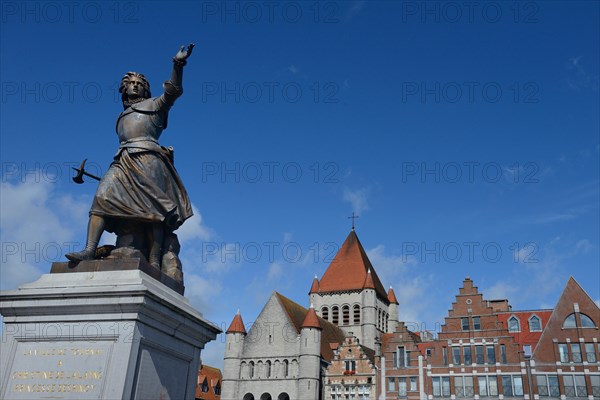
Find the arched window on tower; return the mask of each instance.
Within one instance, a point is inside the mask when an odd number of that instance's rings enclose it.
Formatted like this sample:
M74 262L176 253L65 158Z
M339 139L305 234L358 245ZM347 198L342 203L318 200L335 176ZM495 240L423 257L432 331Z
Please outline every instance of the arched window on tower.
M271 376L271 363L270 361L266 361L265 366L265 376L266 378L270 378Z
M339 323L339 310L337 306L333 306L332 309L332 321L331 321L333 324L338 325Z
M328 307L323 307L321 311L322 317L324 319L328 321L329 321L329 311Z
M249 371L248 375L250 379L253 379L254 377L254 363L255 362L251 361L249 363Z
M289 365L288 360L284 360L282 364L283 364L283 377L288 377L289 371Z
M344 305L342 308L343 318L343 325L350 325L350 310L348 305Z
M353 322L355 325L359 325L361 323L360 320L360 305L356 304L353 308Z

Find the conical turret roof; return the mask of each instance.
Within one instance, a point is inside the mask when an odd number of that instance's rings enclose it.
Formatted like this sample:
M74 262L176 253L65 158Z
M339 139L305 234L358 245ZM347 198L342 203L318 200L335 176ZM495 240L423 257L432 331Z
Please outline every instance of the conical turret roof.
M226 332L227 334L230 333L241 333L245 334L247 333L245 329L243 321L239 309Z

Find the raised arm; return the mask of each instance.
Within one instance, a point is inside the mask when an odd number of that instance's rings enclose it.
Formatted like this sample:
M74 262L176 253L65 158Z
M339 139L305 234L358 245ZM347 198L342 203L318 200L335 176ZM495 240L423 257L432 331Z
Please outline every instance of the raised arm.
M194 43L188 45L187 50L183 45L178 52L173 58L173 68L170 79L164 83L164 87L165 91L164 96L166 102L170 107L183 92L182 84L183 68L187 63L187 59L192 53L194 47Z

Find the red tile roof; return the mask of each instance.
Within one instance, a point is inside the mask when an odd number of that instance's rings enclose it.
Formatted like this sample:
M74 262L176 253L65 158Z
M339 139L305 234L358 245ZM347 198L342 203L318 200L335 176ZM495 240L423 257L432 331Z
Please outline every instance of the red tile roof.
M354 230L352 230L324 274L319 283L319 288L321 293L357 290L362 290L368 282L367 271L371 269L371 280L376 293L385 301L387 301L387 294Z
M548 323L553 310L530 310L528 311L514 311L498 312L498 321L503 323L504 329L508 329L508 319L513 315L519 319L520 331L516 332L509 332L509 333L521 347L524 345L530 345L532 350L534 350L542 334L542 332ZM529 320L534 314L540 319L541 325L541 330L537 331L530 331Z
M202 400L216 400L220 399L220 394L215 394L215 389L217 386L221 386L222 375L220 369L216 368L206 365L202 365L201 369L198 372L198 383L196 387L196 398ZM208 392L202 392L202 385L206 380L208 387Z
M239 309L237 313L234 317L229 327L226 332L227 334L230 333L241 333L245 334L247 333L244 326L240 312L239 313Z
M316 274L313 280L309 294L316 293L320 292L319 291L319 282L317 277Z
M397 300L396 296L391 286L390 287L388 291L387 297L390 303L397 304L399 304Z
M302 324L302 328L313 328L322 329L319 322L318 317L315 311L313 306L311 305Z

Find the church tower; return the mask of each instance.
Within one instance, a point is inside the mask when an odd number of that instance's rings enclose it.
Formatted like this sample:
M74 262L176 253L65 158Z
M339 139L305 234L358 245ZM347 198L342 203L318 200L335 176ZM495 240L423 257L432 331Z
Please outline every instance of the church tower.
M381 335L389 331L390 323L398 322L398 310L395 295L392 290L393 302L389 298L380 280L353 228L331 263L321 278L314 277L309 294L310 301L314 305L316 313L324 319L338 326L348 334L352 333L362 345L375 349L377 341L381 339Z

